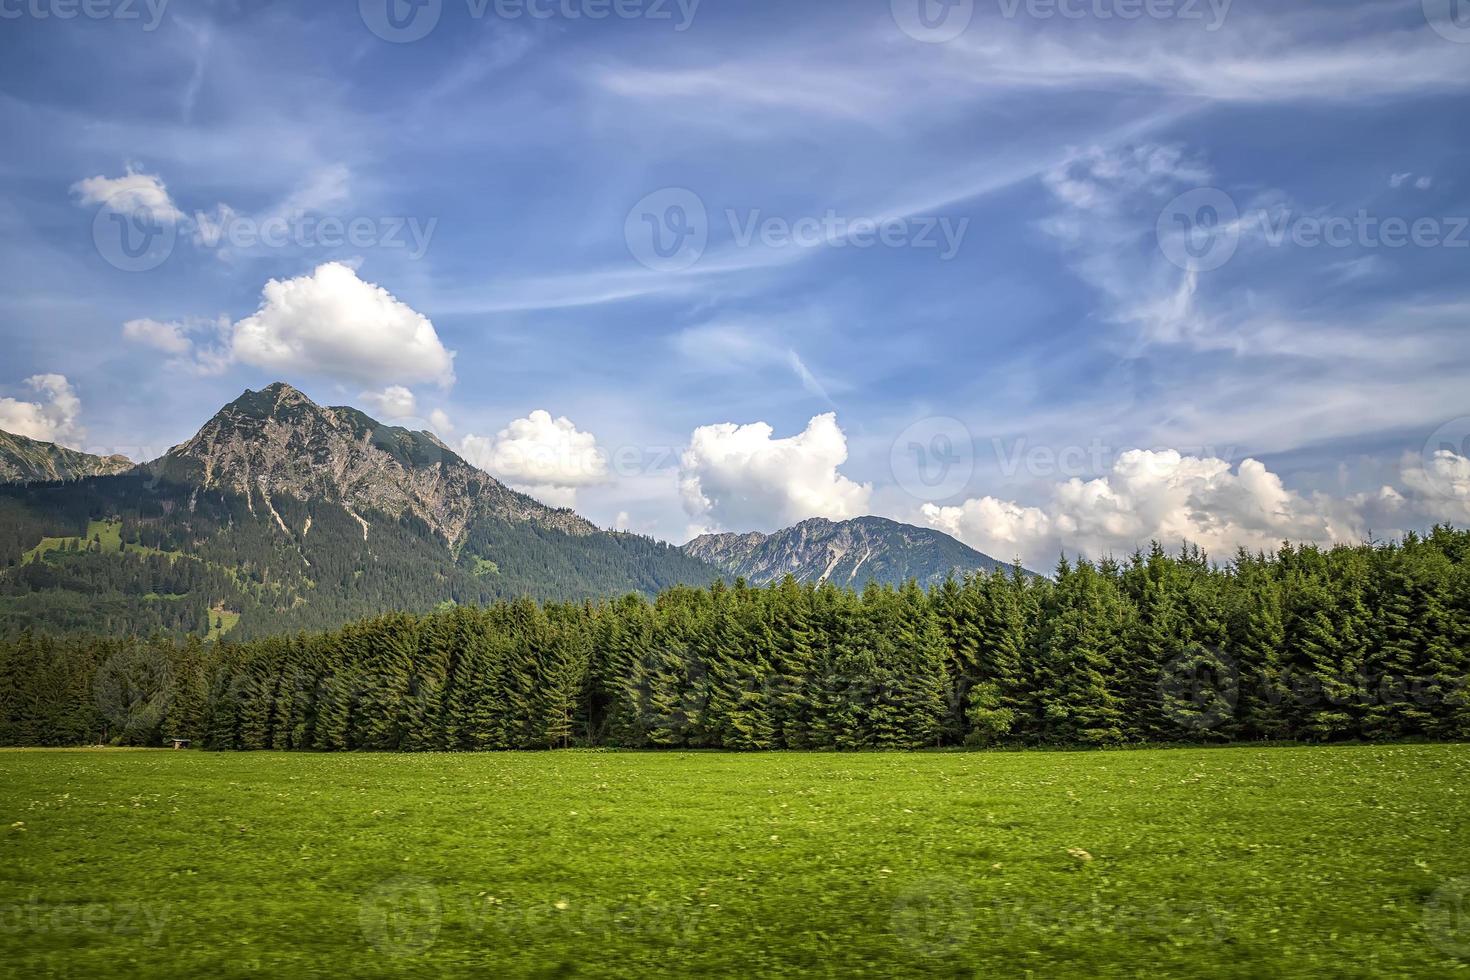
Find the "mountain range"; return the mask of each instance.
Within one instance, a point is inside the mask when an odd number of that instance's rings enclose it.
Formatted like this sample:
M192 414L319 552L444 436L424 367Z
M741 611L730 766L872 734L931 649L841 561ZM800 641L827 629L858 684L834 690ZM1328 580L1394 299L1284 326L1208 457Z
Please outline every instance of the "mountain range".
M125 472L133 467L133 462L124 456L100 457L0 430L0 483L72 480L91 476L110 475Z
M799 580L860 587L871 581L895 584L913 577L929 585L949 575L994 569L999 563L942 534L873 517L837 523L817 519L771 535L710 535L680 548L639 535L603 530L570 510L548 507L471 465L432 434L383 425L354 407L322 407L285 383L242 394L207 421L192 438L153 461L136 465L117 456L105 459L1 433L0 442L0 634L23 630L191 633L248 637L327 627L390 610L423 611L445 602L480 603L521 595L570 602L743 576L756 585L793 575Z
M939 584L952 574L961 577L970 572L999 570L1008 567L938 531L907 525L879 517L865 517L839 522L815 518L774 533L714 534L698 537L684 546L685 553L706 561L730 575L743 577L753 584L763 585L790 575L802 582L828 582L860 590L869 582L896 584L913 578L926 587Z

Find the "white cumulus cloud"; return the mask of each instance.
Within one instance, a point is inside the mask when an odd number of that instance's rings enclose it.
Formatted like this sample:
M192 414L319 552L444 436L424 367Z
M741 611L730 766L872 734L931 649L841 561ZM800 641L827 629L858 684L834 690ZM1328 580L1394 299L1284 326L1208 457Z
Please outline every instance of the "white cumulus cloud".
M184 355L191 352L193 344L187 334L190 328L186 324L175 322L164 322L145 318L127 321L123 327L124 337L129 340L173 355Z
M1452 450L1443 448L1432 453L1427 459L1411 456L1405 458L1402 465L1402 474L1408 497L1415 507L1433 520L1455 523L1463 525L1470 524L1470 459Z
M338 261L319 265L312 274L287 280L270 280L264 288L260 310L234 325L230 347L233 360L276 371L310 372L367 384L436 382L446 386L453 383L453 353L445 349L431 321L380 287L360 279L354 269Z
M454 383L453 352L445 349L431 321L377 285L364 281L351 266L336 261L319 265L310 275L266 282L258 312L239 321L194 319L172 322L136 318L122 326L125 339L174 355L173 364L189 366L202 373L216 373L236 363L296 374L316 374L344 382L386 387L364 397L382 412L409 402L409 411L388 412L398 416L412 414L411 393L405 400L406 384L431 381L447 388ZM199 343L190 335L207 330L216 335L211 343Z
M8 397L0 398L0 430L38 440L80 448L79 443L85 434L79 423L81 403L73 387L65 376L58 374L38 374L26 379L25 384L39 395L39 401L23 401Z
M1373 530L1390 530L1374 521L1393 518L1403 498L1389 487L1376 494L1340 499L1292 492L1258 460L1246 459L1237 467L1222 459L1186 456L1172 450L1123 452L1106 476L1090 481L1075 479L1054 486L1050 503L1044 507L1029 507L988 497L953 506L926 505L922 511L924 521L1001 560L1019 557L1031 568L1046 571L1061 553L1086 556L1125 555L1156 540L1170 548L1189 541L1225 561L1239 548L1270 551L1286 541L1324 544L1362 541Z
M744 425L726 423L696 428L680 463L680 487L686 511L704 525L739 530L773 530L814 516L842 520L867 514L873 486L857 483L837 472L848 456L847 441L834 412L814 417L803 432L789 438L774 438L774 428L763 422Z
M140 173L130 166L123 177L109 178L99 175L77 181L71 188L83 205L101 205L116 213L130 213L141 210L147 212L154 220L172 225L184 220L185 216L172 200L162 179L156 175Z
M416 408L416 400L412 391L402 385L392 385L379 392L364 392L358 397L384 419L401 418L414 415Z
M553 506L570 507L574 505L578 489L607 482L609 478L607 460L593 434L581 431L566 417L554 417L546 410L535 410L528 417L515 420L491 438L469 434L461 441L461 450L467 460L516 488Z

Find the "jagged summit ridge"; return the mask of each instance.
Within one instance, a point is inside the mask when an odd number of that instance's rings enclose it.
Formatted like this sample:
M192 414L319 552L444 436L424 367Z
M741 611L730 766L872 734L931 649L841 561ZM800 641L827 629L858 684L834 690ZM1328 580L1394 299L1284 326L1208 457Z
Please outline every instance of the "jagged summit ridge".
M22 483L72 480L101 475L110 475L125 472L133 468L133 461L122 455L99 456L0 430L0 483Z
M397 516L408 512L423 520L453 546L475 520L486 516L539 525L574 534L593 533L594 526L571 512L555 510L510 489L462 459L431 434L385 425L353 407L322 407L290 385L280 381L259 391L247 391L216 413L190 440L174 448L150 467L160 478L239 494L269 509L272 496L286 493L303 500L326 499L343 504L360 520L368 510Z
M926 586L941 583L947 576L994 570L1008 566L934 529L921 528L878 517L865 517L838 522L816 517L775 533L729 533L700 536L684 546L686 553L715 565L730 575L742 576L758 586L790 575L803 582L827 582L860 588L870 581L897 585L914 578Z

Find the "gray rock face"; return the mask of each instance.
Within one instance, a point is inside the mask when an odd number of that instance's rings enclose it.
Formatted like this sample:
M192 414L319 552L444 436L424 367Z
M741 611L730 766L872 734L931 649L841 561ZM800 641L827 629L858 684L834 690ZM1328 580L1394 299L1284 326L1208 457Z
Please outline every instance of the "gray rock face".
M74 480L93 476L110 475L125 472L133 468L134 462L122 456L100 457L0 430L0 483L20 483Z
M757 586L791 575L801 582L825 582L862 589L869 581L898 585L912 578L927 587L941 582L952 573L960 578L969 573L1010 567L940 532L875 517L866 517L838 523L818 518L775 533L717 534L699 537L684 546L685 553L711 563L731 576L742 576Z

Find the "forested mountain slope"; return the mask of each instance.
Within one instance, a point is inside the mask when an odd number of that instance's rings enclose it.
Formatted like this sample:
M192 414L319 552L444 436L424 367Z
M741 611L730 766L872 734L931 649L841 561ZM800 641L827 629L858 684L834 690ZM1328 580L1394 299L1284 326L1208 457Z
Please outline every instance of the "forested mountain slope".
M640 536L602 531L571 511L548 508L470 465L429 434L384 426L353 408L321 408L290 386L279 384L244 395L214 415L191 440L128 474L72 482L0 486L0 633L12 635L28 627L57 631L220 633L243 637L338 625L354 618L392 610L425 611L443 602L476 603L524 595L545 599L578 599L636 591L650 594L674 584L706 584L720 575L713 567L670 546Z

